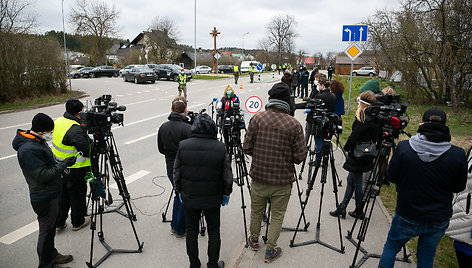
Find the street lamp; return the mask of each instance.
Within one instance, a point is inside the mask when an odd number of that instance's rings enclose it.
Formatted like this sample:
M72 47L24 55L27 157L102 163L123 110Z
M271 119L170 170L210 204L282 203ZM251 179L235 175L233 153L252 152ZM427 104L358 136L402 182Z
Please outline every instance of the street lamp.
M247 32L243 34L242 37L242 44L241 53L241 57L244 57L244 36L249 34L249 32Z
M197 27L196 24L197 20L196 15L196 10L197 4L196 0L194 2L194 61L195 79L197 76L196 70L197 62L197 52L196 31Z
M65 28L64 17L64 10L63 6L64 0L62 0L62 16L63 30L64 48L65 54L66 72L66 76L68 77L69 81L69 85L70 93L72 93L71 84L71 79L69 73L69 69L68 56L66 44Z

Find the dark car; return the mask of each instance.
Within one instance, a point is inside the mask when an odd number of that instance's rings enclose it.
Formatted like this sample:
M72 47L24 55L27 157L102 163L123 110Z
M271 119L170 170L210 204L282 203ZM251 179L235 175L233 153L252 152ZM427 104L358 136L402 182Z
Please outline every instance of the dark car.
M218 72L221 73L232 73L233 71L233 65L218 65Z
M90 73L90 77L99 77L104 76L113 77L111 76L118 77L119 75L119 69L115 68L112 66L99 66L94 68L88 73Z
M143 67L139 68L132 68L127 72L124 74L123 79L125 82L130 81L135 81L133 82L137 84L139 83L148 82L155 83L157 76L155 72L151 69Z
M92 67L84 67L80 69L70 73L70 76L75 79L82 77L86 78L90 77L90 76L89 72L94 68Z
M155 70L157 75L157 79L166 78L167 80L171 80L171 79L177 83L178 79L180 73L183 68L181 66L173 64L160 64L156 66ZM187 76L187 81L190 81L192 77L191 72L188 70L184 69L184 72Z

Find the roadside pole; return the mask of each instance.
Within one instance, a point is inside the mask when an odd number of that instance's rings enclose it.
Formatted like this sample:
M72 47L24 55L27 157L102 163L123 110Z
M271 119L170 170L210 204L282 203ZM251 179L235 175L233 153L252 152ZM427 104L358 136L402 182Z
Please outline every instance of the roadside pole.
M347 112L349 115L350 107L351 94L352 84L352 80L353 64L353 60L351 60L350 76L349 94L348 103L348 112Z

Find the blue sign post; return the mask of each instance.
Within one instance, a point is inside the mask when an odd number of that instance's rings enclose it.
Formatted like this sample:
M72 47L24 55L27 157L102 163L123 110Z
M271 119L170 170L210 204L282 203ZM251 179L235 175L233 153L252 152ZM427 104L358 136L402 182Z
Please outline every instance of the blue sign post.
M367 41L367 34L368 26L366 25L343 25L342 37L342 41L344 42L363 41Z

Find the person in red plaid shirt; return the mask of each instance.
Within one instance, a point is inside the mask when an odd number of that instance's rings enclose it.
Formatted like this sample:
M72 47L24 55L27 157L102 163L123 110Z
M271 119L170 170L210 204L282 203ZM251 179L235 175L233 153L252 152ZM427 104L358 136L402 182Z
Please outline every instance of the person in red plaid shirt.
M269 101L263 112L257 114L251 119L245 136L243 148L245 153L253 157L249 175L252 179L251 188L251 212L249 246L256 251L259 247L258 238L260 234L263 214L269 198L271 203L271 217L265 256L265 262L271 262L280 256L282 252L281 248L277 247L277 240L280 234L284 217L291 192L292 184L295 180L295 169L294 165L302 162L306 156L307 151L303 129L298 120L290 116L290 92L286 83L278 82L269 91Z

